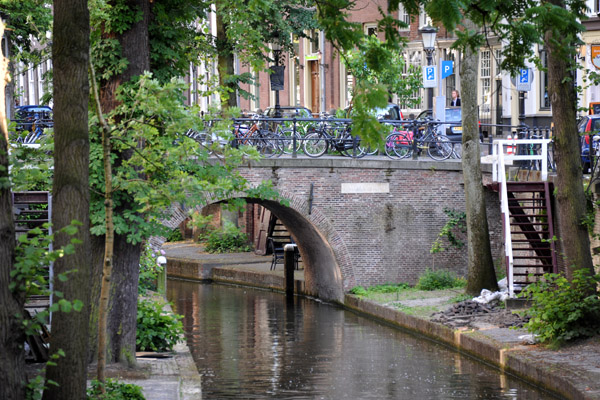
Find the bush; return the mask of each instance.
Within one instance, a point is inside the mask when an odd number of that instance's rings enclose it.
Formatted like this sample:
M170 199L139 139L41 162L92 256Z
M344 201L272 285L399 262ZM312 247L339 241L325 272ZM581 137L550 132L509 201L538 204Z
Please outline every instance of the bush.
M166 242L173 242L182 241L185 239L184 238L179 228L176 228L172 230L166 239Z
M364 287L360 286L356 286L350 290L350 293L359 296L364 296L368 294L367 290Z
M562 274L544 274L544 280L530 285L521 293L521 297L532 300L532 306L523 313L530 316L529 322L525 325L528 331L536 334L541 342L547 342L555 347L576 338L593 336L600 332L600 299L597 293L590 293L590 288L595 288L600 279L600 275L590 276L586 270L574 270L572 282L568 281Z
M151 350L152 351L170 351L183 335L183 327L181 322L182 316L170 314L163 311L164 302L148 300L138 300L137 325L136 350L141 351Z
M210 233L209 234L206 241L206 251L213 253L246 252L250 251L252 248L250 244L247 235L243 233L231 222L226 222L224 228L220 230L215 230Z
M102 396L101 391L102 383L97 380L92 380L91 386L87 391L87 397L91 400L145 400L141 387L136 385L123 383L109 378L105 382L105 389L106 393Z
M435 271L427 269L425 273L420 277L416 287L418 289L428 291L438 290L461 287L464 287L466 283L464 279L457 277L454 272L446 270L439 270Z

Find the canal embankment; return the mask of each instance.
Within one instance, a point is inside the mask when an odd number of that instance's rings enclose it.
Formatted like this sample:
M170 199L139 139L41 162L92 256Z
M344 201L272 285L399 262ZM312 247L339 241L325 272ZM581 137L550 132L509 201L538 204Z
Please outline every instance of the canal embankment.
M431 321L425 317L412 315L392 307L347 294L342 305L350 310L450 346L463 353L468 354L486 363L494 365L505 372L517 376L569 399L585 400L600 399L600 339L596 338L574 344L555 351L539 345L527 345L520 336L527 334L526 330L504 328L488 324L478 329L464 328L456 329ZM251 254L209 255L203 252L196 244L167 244L164 248L167 254L167 272L170 277L194 280L211 280L217 282L250 286L283 292L285 283L281 265L274 271L270 271L270 258ZM295 293L304 294L303 271L295 271Z

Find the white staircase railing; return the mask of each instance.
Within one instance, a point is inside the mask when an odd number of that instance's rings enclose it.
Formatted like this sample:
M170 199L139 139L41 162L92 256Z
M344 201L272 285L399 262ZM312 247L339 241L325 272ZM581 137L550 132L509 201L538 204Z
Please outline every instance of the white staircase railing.
M508 206L507 183L506 166L508 161L512 161L516 160L521 161L541 161L541 166L540 171L542 180L546 182L548 174L548 145L552 139L520 139L518 140L494 140L492 150L492 175L493 181L499 183L499 187L501 203L501 210L503 218L503 223L505 243L505 254L507 265L507 280L510 297L514 297L513 253L509 210ZM541 145L541 154L532 154L518 155L514 154L517 145ZM506 154L508 149L512 149L512 154Z

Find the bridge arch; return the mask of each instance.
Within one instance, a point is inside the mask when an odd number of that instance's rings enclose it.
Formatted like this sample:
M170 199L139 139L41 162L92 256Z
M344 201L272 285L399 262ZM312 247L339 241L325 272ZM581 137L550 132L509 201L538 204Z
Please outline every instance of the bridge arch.
M348 289L354 286L356 281L354 277L352 265L342 237L328 221L324 214L317 207L310 208L307 202L290 193L280 191L281 197L289 202L289 205L284 205L281 201L269 200L247 197L243 194L238 194L235 198L244 198L247 202L261 205L276 215L295 239L303 261L306 290L309 294L324 300L343 302L344 288ZM164 225L174 228L178 226L189 216L191 209L182 209L180 206L172 208L172 218ZM223 201L228 199L212 199L205 206ZM155 238L154 244L162 245L162 240Z

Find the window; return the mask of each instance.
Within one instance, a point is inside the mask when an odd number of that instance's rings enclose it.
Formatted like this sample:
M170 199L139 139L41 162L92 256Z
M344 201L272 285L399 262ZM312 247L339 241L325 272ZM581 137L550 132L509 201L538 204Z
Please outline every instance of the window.
M408 72L408 67L416 68L420 70L423 61L422 54L422 50L409 50L405 57L406 61L404 75ZM421 89L417 89L406 99L399 98L399 104L401 109L419 109L423 106L417 101L416 106L408 100L422 100L423 98Z
M365 24L364 27L364 33L369 36L373 36L377 37L378 35L378 33L377 24L371 23L369 24Z
M408 26L404 28L399 28L399 31L409 31L410 29L410 21L411 23L410 15L407 13L403 4L399 4L399 21L404 23Z
M496 73L495 74L497 78L500 78L501 76L501 65L503 58L501 49L496 49L495 52L496 69Z
M309 36L309 47L308 45L309 54L314 54L319 52L320 50L319 30L311 30L308 36Z
M445 94L447 103L449 106L452 99L451 94L453 90L457 89L456 84L456 70L457 66L455 60L455 54L449 50L445 56L445 60L454 62L453 74L446 77L443 81L445 84Z
M288 66L285 71L288 73L289 85L289 105L300 105L300 66L300 60L299 56L300 52L300 40L298 35L292 33L291 38L294 51L289 53Z
M551 108L549 96L548 91L548 82L547 61L548 63L547 52L542 47L539 52L539 55L542 66L542 68L539 73L540 76L539 83L540 84L539 91L541 97L540 100L540 109L548 110Z
M419 28L421 28L425 26L433 26L432 19L428 16L423 7L421 7L421 9L419 17Z
M481 112L490 112L491 92L491 51L486 50L481 52L480 57L480 69L481 91Z

